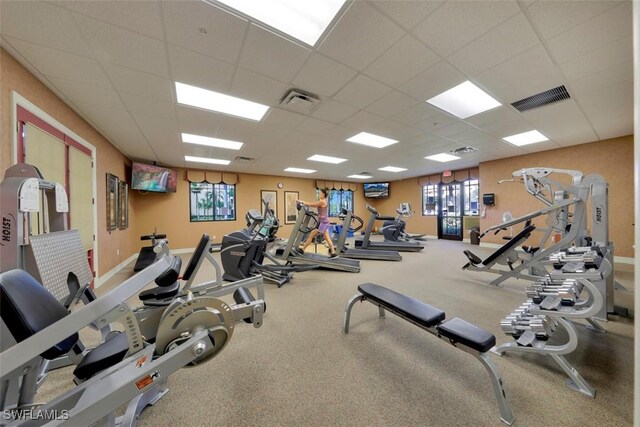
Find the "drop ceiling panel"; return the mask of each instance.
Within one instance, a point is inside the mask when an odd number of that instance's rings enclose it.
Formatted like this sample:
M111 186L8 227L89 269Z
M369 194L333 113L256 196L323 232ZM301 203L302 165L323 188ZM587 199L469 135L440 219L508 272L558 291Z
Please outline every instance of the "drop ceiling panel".
M571 92L577 99L581 99L582 95L622 83L633 79L633 60L630 60L625 63L615 64L608 68L604 69L596 69L591 73L579 78L571 79Z
M76 14L76 21L90 45L96 58L101 61L114 64L165 77L169 76L164 44L159 40L90 18Z
M632 2L624 1L618 5L591 19L553 38L548 40L547 45L555 60L560 64L571 60L608 44L622 37L632 37L632 24L631 19L632 13L631 8Z
M290 130L294 128L307 118L305 115L291 112L278 108L271 108L261 122L260 127L275 127Z
M426 19L414 28L412 32L420 40L436 52L443 56L448 56L515 14L521 10L515 1L478 1L474 2L456 1L451 1L445 3L434 12Z
M359 74L332 98L358 108L364 108L379 99L383 96L391 91L392 89L364 75Z
M613 1L559 1L553 2L545 1L536 3L528 8L530 18L543 38L548 39L564 32L600 14L606 10L615 6L619 2Z
M296 127L296 129L305 132L323 135L324 134L332 129L336 125L333 123L311 117L309 117Z
M228 139L236 141L245 142L249 140L251 136L259 127L260 123L231 116L224 116L220 121L218 131L215 135L210 135L212 136L224 139Z
M231 94L245 99L273 106L278 105L285 95L289 86L283 82L269 78L241 68L237 68L231 86Z
M539 143L531 144L519 147L519 149L526 153L532 153L559 148L560 145L553 141L544 141Z
M524 119L520 113L510 106L503 106L492 110L488 111L466 119L466 121L472 124L482 130L500 139L507 136L531 130L531 125Z
M420 102L399 91L392 91L368 107L367 110L375 114L385 117L391 117L405 110L418 104Z
M339 123L351 116L358 111L358 109L338 101L328 100L324 100L313 110L312 115L313 117L335 123Z
M438 1L393 0L376 0L367 2L376 8L401 26L406 30L410 30L440 6L444 2Z
M342 126L354 129L355 131L352 136L362 131L366 131L370 127L385 120L384 118L378 115L371 113L367 111L361 110L352 116L341 123Z
M23 40L58 49L67 52L87 56L91 56L91 51L82 34L74 21L72 14L65 9L57 7L42 1L3 1L1 5L2 9L0 15L0 26L2 34Z
M179 130L176 121L169 121L156 116L152 116L141 113L136 113L134 116L134 120L150 145L157 147L165 147L171 145L180 145L182 144Z
M49 81L70 100L75 103L83 103L92 104L103 107L124 110L125 108L118 95L113 89L108 89L87 84L55 78L49 78Z
M132 69L110 64L103 63L102 66L117 91L164 101L169 102L173 102L172 88L173 84L171 80L151 74L138 71Z
M117 2L107 1L96 1L92 2L82 1L56 1L55 4L63 6L80 14L86 15L108 23L116 25L154 38L163 39L163 34L158 3L154 1L121 1Z
M448 57L450 62L464 72L470 75L475 75L507 60L539 43L538 38L523 14L519 13L496 27Z
M207 133L198 133L198 131L215 132L224 117L224 115L204 110L189 107L177 104L176 109L179 127L183 132L207 135ZM186 129L193 129L193 131L189 131Z
M605 139L625 135L633 134L633 81L628 81L607 88L589 93L581 96L579 103L601 139Z
M551 61L546 51L540 44L496 66L477 76L477 81L492 95L502 103L507 104L519 100L564 84L566 81L558 69Z
M239 57L241 48L248 25L248 21L202 1L198 2L194 1L187 2L181 1L166 1L160 3L163 13L167 41L172 44L218 59L231 63L235 63ZM216 42L223 39L225 42Z
M392 45L403 36L403 30L371 6L364 2L354 2L321 44L318 50L323 53L357 70L363 70Z
M300 69L311 52L307 49L286 39L252 24L251 23L240 58L239 65L244 68L269 77L283 81L290 81Z
M94 126L104 135L121 149L125 155L140 158L144 158L152 161L157 159L155 154L150 147L137 125L133 120L128 112L124 111L101 107L95 105L78 102L74 104Z
M166 102L153 99L125 93L121 93L121 97L129 112L133 114L138 113L142 113L174 121L176 120L175 107L175 103L171 102Z
M326 96L331 96L339 90L357 74L356 71L321 54L313 53L309 58L293 81L294 86L317 95Z
M174 46L169 45L169 53L171 68L171 76L175 81L188 84L223 93L228 93L234 71L234 67L228 63Z
M446 113L439 113L434 115L419 123L415 126L420 129L424 130L428 132L432 132L442 127L447 126L458 121L458 119Z
M402 142L416 137L424 133L422 130L396 122L392 120L385 120L385 121L374 124L368 128L374 134L386 135L388 137Z
M441 61L432 67L426 70L399 87L399 90L420 101L425 101L467 80L466 77L447 62Z
M411 126L416 125L421 122L422 122L430 117L433 117L441 113L425 102L421 102L416 105L393 116L393 120Z
M92 59L43 46L9 37L4 37L5 41L9 43L16 50L34 67L41 73L49 77L54 77L105 88L112 88L111 84L97 61Z
M439 56L419 42L413 37L409 35L405 35L402 39L383 54L374 62L363 71L368 75L384 83L393 87L397 87L418 74L436 63L440 60Z

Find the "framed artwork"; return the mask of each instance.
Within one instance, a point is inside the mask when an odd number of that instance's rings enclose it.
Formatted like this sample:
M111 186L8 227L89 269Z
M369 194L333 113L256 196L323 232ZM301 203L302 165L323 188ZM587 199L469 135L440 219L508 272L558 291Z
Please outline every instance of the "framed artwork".
M298 211L297 212L296 202L299 198L299 192L285 191L284 195L285 201L285 224L292 224L296 222Z
M260 206L260 210L264 217L265 211L265 206L262 200L268 204L268 207L274 211L277 217L278 216L277 203L277 191L265 190L261 190L260 195L261 199Z
M118 206L118 210L119 214L118 217L118 221L119 229L124 229L128 228L128 184L124 181L119 181Z
M119 180L117 176L107 173L106 176L106 222L108 231L114 230L118 228L118 204Z

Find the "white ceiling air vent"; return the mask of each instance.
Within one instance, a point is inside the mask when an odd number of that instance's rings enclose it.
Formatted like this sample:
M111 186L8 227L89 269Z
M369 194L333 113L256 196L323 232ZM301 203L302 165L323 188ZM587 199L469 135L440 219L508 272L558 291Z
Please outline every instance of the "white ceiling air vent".
M451 150L450 149L449 153L455 155L463 155L478 150L477 148L469 146L466 146Z
M255 160L255 158L253 158L245 156L236 156L234 160L240 162L251 162Z
M309 113L318 105L319 101L318 97L309 93L296 89L291 89L285 96L281 102L280 105L287 109L300 113L307 114Z

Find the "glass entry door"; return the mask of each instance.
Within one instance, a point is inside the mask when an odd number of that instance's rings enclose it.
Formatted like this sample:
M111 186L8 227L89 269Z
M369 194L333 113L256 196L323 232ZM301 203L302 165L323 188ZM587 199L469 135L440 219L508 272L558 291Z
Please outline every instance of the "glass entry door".
M451 183L444 183L440 184L440 208L438 216L438 238L442 239L457 240L461 241L463 237L463 216L462 183L453 182Z

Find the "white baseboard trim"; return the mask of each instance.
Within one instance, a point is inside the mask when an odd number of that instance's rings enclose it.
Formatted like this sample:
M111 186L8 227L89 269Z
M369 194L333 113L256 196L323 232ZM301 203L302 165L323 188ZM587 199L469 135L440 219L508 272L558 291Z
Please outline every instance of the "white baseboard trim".
M628 264L632 265L635 264L635 259L631 257L628 257L614 256L614 261L615 263L624 264Z
M107 281L120 271L127 265L131 262L136 259L137 255L135 253L106 273L101 276L95 278L94 283L94 288L96 289L98 288Z
M98 288L107 281L123 269L128 264L136 259L139 254L134 254L110 270L110 271L99 277L96 277L94 281L94 288ZM170 250L170 253L174 255L189 253L194 252L195 248L184 248L182 249Z
M465 238L461 241L463 241L463 243L469 243L469 244L471 243L469 238Z

